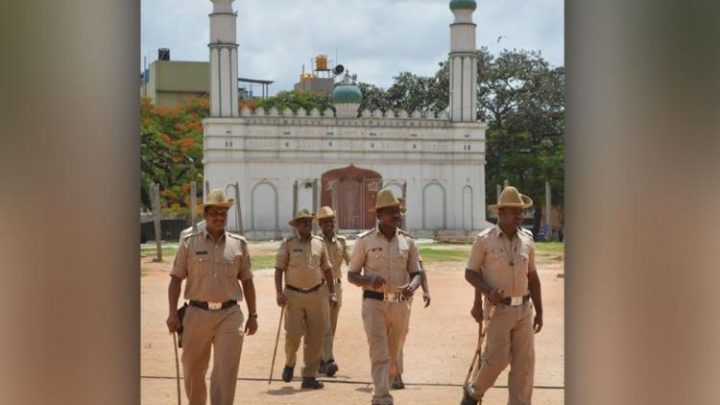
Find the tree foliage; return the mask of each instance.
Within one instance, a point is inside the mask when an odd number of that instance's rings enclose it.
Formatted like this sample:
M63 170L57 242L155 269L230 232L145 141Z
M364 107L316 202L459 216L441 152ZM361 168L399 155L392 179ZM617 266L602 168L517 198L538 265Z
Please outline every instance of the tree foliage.
M281 111L288 108L295 112L300 108L304 109L308 112L313 108L317 108L320 112L324 112L327 108L333 108L330 96L326 95L318 95L305 92L288 91L284 92L280 92L275 96L255 101L256 107L261 107L267 111L273 107Z
M203 138L202 119L209 115L208 100L200 98L189 100L182 104L170 107L154 105L150 99L145 98L141 99L141 204L144 209L151 210L150 192L153 183L159 184L161 192L161 206L165 214L180 214L187 213L190 205L190 184L193 180L202 185L202 166Z

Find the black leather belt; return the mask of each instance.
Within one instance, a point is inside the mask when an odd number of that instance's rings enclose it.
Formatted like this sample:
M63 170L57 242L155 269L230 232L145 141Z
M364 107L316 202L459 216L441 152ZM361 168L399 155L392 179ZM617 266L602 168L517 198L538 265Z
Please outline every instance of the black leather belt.
M382 292L378 292L369 290L364 290L363 293L363 298L367 298L374 299L382 301L384 301L384 295Z
M315 291L319 289L323 284L324 283L321 283L309 289L304 289L295 287L288 284L285 285L286 288L293 291L304 293L310 293Z
M198 301L190 300L188 305L207 310L210 309L211 305L207 302ZM230 307L237 305L237 301L235 300L231 300L221 303L220 308L213 308L213 310L229 308Z
M499 301L499 303L506 305L510 305L511 303L511 299L510 297L506 297ZM527 303L529 301L530 297L529 293L528 295L523 296L523 304Z

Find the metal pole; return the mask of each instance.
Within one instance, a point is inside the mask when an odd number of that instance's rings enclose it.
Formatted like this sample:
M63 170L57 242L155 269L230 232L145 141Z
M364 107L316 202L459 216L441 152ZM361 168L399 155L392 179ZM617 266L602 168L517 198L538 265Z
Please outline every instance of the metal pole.
M237 221L236 219L237 226L237 230L241 235L243 232L243 228L242 215L240 199L239 186L239 182L235 182L235 199L236 209Z
M407 181L404 181L402 187L402 197L404 201L405 206L407 209ZM406 229L406 217L404 214L402 217L402 223L401 225L402 229Z
M197 185L195 181L191 181L191 219L192 231L193 233L197 232L197 222L196 224L197 217L195 209L197 205Z
M337 182L334 180L329 183L331 194L331 205L335 212L335 229L336 233L339 230L340 216L341 215L339 211L338 203Z
M294 217L298 210L298 182L296 179L293 184L293 211L291 214L291 218L295 218Z
M152 188L152 197L153 213L156 247L156 260L154 261L161 262L162 260L162 250L161 241L162 237L161 230L160 194L159 184L154 184Z
M547 229L545 240L551 240L552 230L552 212L551 189L550 184L547 180L546 183L545 204L546 208L545 215L546 231Z
M319 209L318 202L319 204L318 193L318 178L314 179L312 188L313 192L313 213L317 213ZM318 229L318 225L317 225L314 220L312 224L313 230L316 233Z

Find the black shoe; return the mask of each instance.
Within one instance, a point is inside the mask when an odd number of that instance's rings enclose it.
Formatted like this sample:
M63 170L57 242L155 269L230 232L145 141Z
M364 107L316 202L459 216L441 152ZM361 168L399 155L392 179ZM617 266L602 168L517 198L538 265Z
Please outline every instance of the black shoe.
M324 373L329 377L333 377L337 372L339 368L336 362L333 360L332 359L325 363L325 369Z
M282 376L282 380L285 382L291 382L293 378L294 371L294 367L291 367L286 365L283 370Z
M397 375L393 380L391 384L391 388L394 389L404 389L405 387L405 385L403 381L402 380L401 375Z
M324 384L313 377L303 377L303 382L302 380L301 388L306 389L320 389L324 387Z
M321 361L318 369L318 373L321 374L326 374L327 370L327 366L329 362L326 362L322 360Z
M463 397L460 403L460 405L481 405L481 401L478 400L472 397L469 393L466 388L464 389L463 390Z

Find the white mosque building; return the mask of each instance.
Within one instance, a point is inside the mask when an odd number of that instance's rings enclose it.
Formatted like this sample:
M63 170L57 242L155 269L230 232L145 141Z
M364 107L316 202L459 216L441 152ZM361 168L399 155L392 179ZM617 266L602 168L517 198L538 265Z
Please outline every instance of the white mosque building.
M476 121L476 26L472 20L476 5L475 0L452 0L449 5L454 17L450 30L450 100L448 110L437 116L373 111L358 111L362 96L360 89L346 79L333 90L332 98L336 111L246 110L238 112L237 99L238 63L236 33L236 14L231 7L234 0L211 0L214 8L210 16L210 117L204 120L204 157L205 193L211 188L224 188L229 196L237 198L240 205L229 213L228 228L242 231L250 239L277 238L291 231L287 223L299 207L316 211L320 206L329 205L335 209L340 232L349 234L373 227L375 218L372 211L378 189L389 187L408 200L404 228L419 237L438 235L470 235L490 225L486 220L485 183L485 123Z

